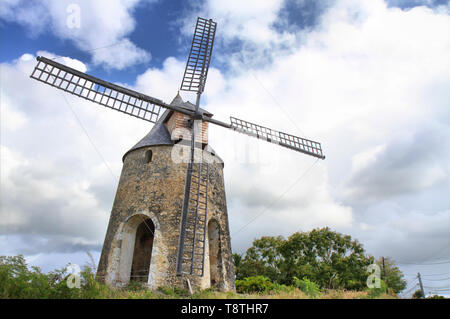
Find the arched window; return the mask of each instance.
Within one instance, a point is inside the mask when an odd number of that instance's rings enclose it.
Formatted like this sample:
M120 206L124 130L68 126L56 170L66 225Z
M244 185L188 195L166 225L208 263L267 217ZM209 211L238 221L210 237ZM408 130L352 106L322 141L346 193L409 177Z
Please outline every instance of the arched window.
M147 150L144 155L144 163L147 164L151 162L152 160L152 152L151 150Z

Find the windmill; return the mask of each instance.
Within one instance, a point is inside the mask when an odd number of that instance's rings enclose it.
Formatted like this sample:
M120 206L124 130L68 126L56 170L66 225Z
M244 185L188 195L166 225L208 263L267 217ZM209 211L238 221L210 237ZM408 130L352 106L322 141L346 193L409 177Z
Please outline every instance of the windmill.
M203 128L209 123L267 141L320 159L324 159L320 143L278 131L234 117L227 123L213 119L212 114L200 108L201 95L204 90L212 54L217 23L210 19L199 18L196 23L194 34L180 89L196 93L196 105L183 103L179 95L169 105L161 100L100 79L66 66L44 57L37 57L38 62L30 77L66 92L157 125L161 125L161 120L168 117L168 112L180 115L185 127L189 127L189 156L185 173L183 198L179 221L179 232L176 253L176 275L180 277L187 276L186 278L203 277L205 273L205 262L207 230L210 177L210 164L195 160L195 151L204 147ZM130 267L139 267L128 262L125 266L121 264L116 268L126 268L129 274ZM152 234L157 231L155 225L149 226L145 224ZM124 247L124 239L120 235L116 241ZM152 153L146 152L145 157L151 161ZM125 260L123 251L117 259ZM112 265L114 257L110 257L107 263ZM109 228L114 223L111 216ZM139 231L136 225L133 235ZM145 266L148 278L148 265ZM155 273L151 276L159 276Z

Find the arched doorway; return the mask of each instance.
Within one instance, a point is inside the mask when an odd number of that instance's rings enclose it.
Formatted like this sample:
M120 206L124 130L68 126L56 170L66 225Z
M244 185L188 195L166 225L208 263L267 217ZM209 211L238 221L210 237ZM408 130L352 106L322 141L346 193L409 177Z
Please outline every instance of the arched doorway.
M132 261L131 267L130 280L131 281L147 282L148 280L153 244L155 227L153 223L150 218L145 218L137 227L136 231Z
M220 262L220 229L218 224L216 220L213 219L208 222L208 235L209 249L210 283L211 287L218 287L221 281L220 278L221 271Z

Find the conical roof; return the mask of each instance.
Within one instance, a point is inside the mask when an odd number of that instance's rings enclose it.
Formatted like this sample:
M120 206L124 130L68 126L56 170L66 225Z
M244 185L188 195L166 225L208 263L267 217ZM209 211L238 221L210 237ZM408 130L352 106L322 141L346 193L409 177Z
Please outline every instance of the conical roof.
M188 101L186 102L183 101L179 93L179 91L176 96L173 100L170 105L172 105L180 107L188 110L195 111L195 105ZM201 108L198 109L200 110L198 110L200 114L204 114L210 117L214 116L213 115L213 114Z
M127 154L134 150L146 147L160 145L175 145L171 138L169 131L164 123L172 113L173 111L169 110L165 110L148 134L129 150L124 154L122 160L124 160ZM173 100L170 105L181 107L190 110L195 110L195 105L188 101L184 102L178 92L177 96ZM213 114L210 113L203 109L199 108L199 112L206 115L211 117Z

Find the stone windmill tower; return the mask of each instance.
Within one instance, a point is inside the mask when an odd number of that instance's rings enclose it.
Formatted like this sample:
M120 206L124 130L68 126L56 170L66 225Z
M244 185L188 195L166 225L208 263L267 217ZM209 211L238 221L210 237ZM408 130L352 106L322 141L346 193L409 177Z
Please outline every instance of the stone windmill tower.
M188 59L180 90L197 92L196 103L184 102L178 94L170 104L149 96L86 74L44 57L39 57L31 78L104 106L155 124L149 133L123 156L123 167L97 272L97 278L114 286L125 285L133 280L141 281L153 288L165 285L208 288L212 286L222 290L234 290L234 276L223 175L224 164L208 144L208 127L209 123L246 134L317 158L324 159L320 143L288 134L232 117L229 124L213 119L212 114L199 107L210 63L216 28L216 23L211 20L198 18Z
M165 285L184 286L185 282L177 274L176 269L182 207L187 164L174 161L175 152L189 150L188 146L182 146L178 133L185 129L189 129L187 116L167 109L149 133L123 156L123 167L98 268L98 275L112 285L127 284L131 279L147 283L149 287L154 288ZM234 290L234 274L223 175L223 162L208 145L206 122L201 135L203 161L209 164L208 185L204 276L188 275L192 286L207 288L213 286L223 290ZM178 94L171 105L192 110L196 109L194 104L184 102ZM212 114L202 109L198 110L203 114L212 118Z

